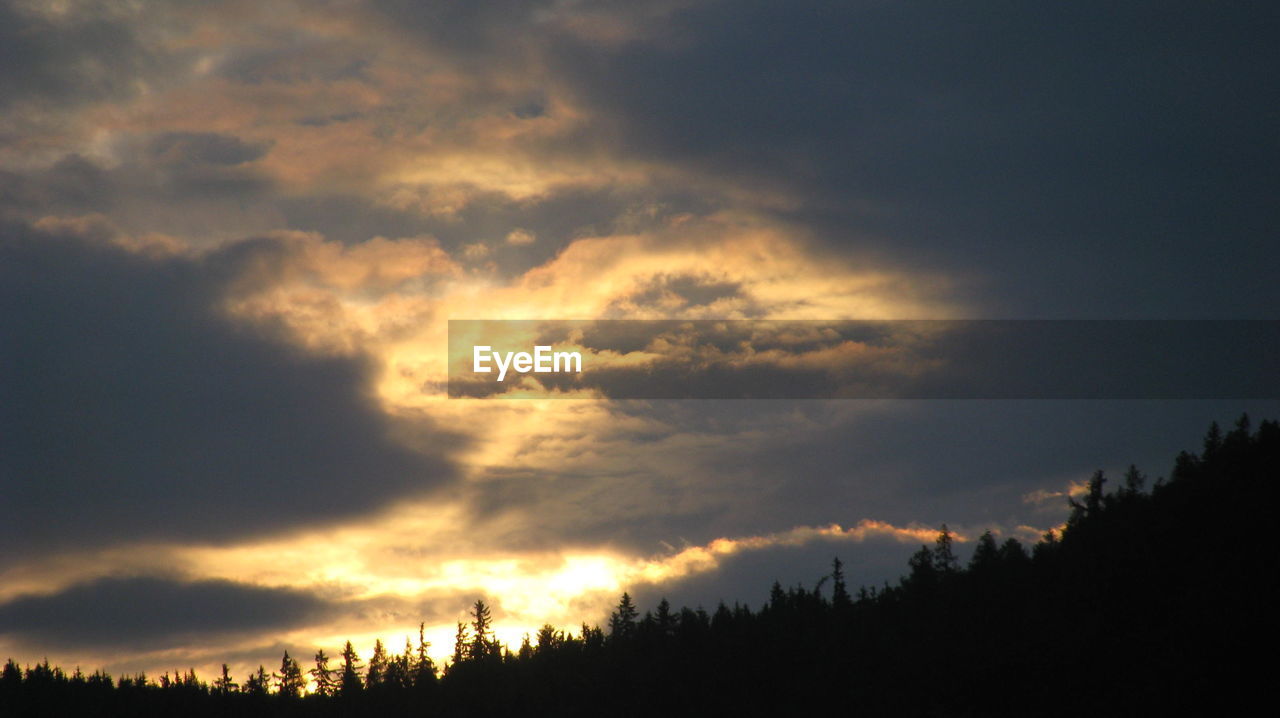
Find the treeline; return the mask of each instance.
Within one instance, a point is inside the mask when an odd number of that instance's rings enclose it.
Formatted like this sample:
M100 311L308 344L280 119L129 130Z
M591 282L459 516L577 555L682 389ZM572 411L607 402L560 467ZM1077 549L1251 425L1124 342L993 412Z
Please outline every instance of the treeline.
M819 710L868 715L1145 715L1181 709L1208 698L1215 713L1229 712L1268 686L1271 662L1259 652L1270 647L1275 557L1271 520L1280 472L1280 424L1265 421L1254 431L1245 416L1227 433L1212 424L1199 453L1180 453L1168 478L1151 481L1134 466L1113 484L1101 471L1094 474L1061 533L1051 532L1029 550L1014 538L979 537L968 564L962 566L945 525L932 546L921 546L898 585L849 589L839 561L816 587L774 585L767 603L755 610L741 604L676 609L664 600L643 614L625 593L605 628L584 625L574 633L547 625L517 646L504 646L494 637L489 607L477 600L469 624L459 623L451 662L438 672L421 637L393 655L380 641L365 663L349 643L336 660L319 651L305 668L286 653L277 671L261 668L240 683L226 672L207 684L192 672L114 679L101 673L70 675L46 663L22 669L11 660L0 675L0 714L7 715L672 715L790 715Z

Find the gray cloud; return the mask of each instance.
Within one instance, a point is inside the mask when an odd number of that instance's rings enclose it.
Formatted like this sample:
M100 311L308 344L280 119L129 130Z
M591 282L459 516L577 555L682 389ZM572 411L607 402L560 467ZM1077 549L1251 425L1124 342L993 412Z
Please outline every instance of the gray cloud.
M1280 48L1271 40L1280 23L1276 9L1256 4L1210 5L1196 2L1076 3L1058 5L916 2L891 3L698 3L671 15L662 37L680 38L670 43L629 43L612 48L560 38L548 45L558 78L607 119L601 119L634 154L666 158L747 185L775 188L804 201L792 217L814 228L835 247L877 250L905 265L967 270L987 279L988 310L1029 316L1257 316L1258 307L1280 305L1280 296L1266 269L1278 261L1270 237L1280 215L1273 198L1279 182L1280 144L1273 129L1279 112L1268 70L1280 63Z
M128 17L113 13L111 9L86 5L56 20L15 7L16 3L2 2L0 6L0 66L6 69L0 76L0 108L28 100L69 104L129 94L136 91L135 80L140 76L160 71L156 56L137 38L138 26Z
M334 606L325 600L299 590L265 587L223 580L186 581L155 577L107 578L74 586L53 594L21 597L0 606L0 634L9 634L47 647L126 646L135 649L172 645L182 640L202 636L285 629L310 624L333 614Z
M169 167L187 167L204 165L223 166L233 166L253 161L265 155L271 145L264 143L247 143L235 136L209 132L163 132L151 138L147 146L147 153L159 164Z
M6 338L0 348L0 482L6 489L0 510L0 539L13 549L8 556L58 547L140 539L230 539L360 514L408 495L422 495L452 480L455 472L446 456L462 439L424 423L418 428L423 445L412 449L390 439L391 420L374 405L370 393L371 366L361 359L311 356L266 330L235 324L218 311L231 281L267 281L287 256L287 247L270 240L243 242L200 258L147 259L99 242L41 234L9 224L0 236L0 334Z

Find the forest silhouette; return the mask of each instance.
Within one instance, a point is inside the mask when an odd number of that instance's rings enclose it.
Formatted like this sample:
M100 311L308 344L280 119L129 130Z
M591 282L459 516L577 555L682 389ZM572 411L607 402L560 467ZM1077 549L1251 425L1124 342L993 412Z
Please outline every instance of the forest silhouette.
M480 599L472 607L470 624L459 622L451 661L437 668L421 635L394 653L380 641L364 658L348 642L337 657L319 651L305 663L285 652L279 666L236 679L226 671L207 682L192 671L119 677L9 661L0 674L0 716L363 716L794 715L811 711L900 716L1035 715L1142 715L1185 710L1208 698L1217 714L1261 695L1271 668L1264 656L1273 617L1275 551L1271 526L1276 481L1280 478L1280 423L1264 420L1254 431L1244 415L1229 432L1211 424L1200 453L1179 453L1168 478L1151 481L1134 466L1117 482L1096 471L1082 496L1069 499L1071 515L1061 532L1050 532L1029 549L1015 539L981 535L965 566L955 554L952 534L944 524L933 545L919 548L898 584L850 589L837 558L828 576L813 587L773 585L768 602L758 608L722 604L710 611L660 603L643 613L625 593L605 627L543 628L516 647L503 645L494 636L489 607Z

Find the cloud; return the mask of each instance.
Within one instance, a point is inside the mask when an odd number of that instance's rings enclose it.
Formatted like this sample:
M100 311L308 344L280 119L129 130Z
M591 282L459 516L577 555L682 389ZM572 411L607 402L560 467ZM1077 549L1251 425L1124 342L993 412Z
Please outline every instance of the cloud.
M332 604L307 592L283 588L271 588L223 580L188 581L156 577L106 578L79 584L50 595L24 596L0 605L0 632L49 647L127 646L133 649L173 645L202 636L268 631L280 631L324 619L334 611Z
M508 233L505 239L507 244L519 246L532 244L536 239L536 235L532 232L526 229L521 228L517 228Z
M315 355L288 343L267 325L232 321L223 308L233 290L271 283L289 264L292 251L288 242L264 239L197 256L147 256L94 240L46 234L9 223L0 236L0 332L6 339L1 347L0 474L6 487L0 530L10 560L60 547L140 540L228 540L368 513L406 496L422 496L450 483L457 476L448 455L466 442L424 420L398 424L380 410L370 392L375 367L364 354Z
M125 96L136 91L135 81L141 76L161 71L157 59L139 38L138 18L123 6L97 7L86 4L64 14L49 11L39 3L0 2L0 66L7 68L0 80L0 107L6 108L23 101L33 100L58 104L77 104L96 99Z
M249 162L264 156L270 147L270 143L248 143L235 136L209 132L163 132L151 138L147 145L147 153L162 165L168 167L186 167L203 165L232 166Z
M548 63L588 114L614 133L615 150L678 163L686 170L794 199L797 208L783 211L837 248L876 250L916 266L940 265L984 275L989 313L1007 316L1204 316L1206 304L1224 316L1249 316L1280 299L1262 267L1275 263L1265 238L1277 219L1273 168L1280 157L1269 120L1278 110L1264 68L1280 64L1280 50L1267 39L1275 18L1253 6L1212 7L1195 2L1115 4L1087 1L1050 8L969 3L748 3L695 2L663 18L663 37L676 39L622 44L548 43Z

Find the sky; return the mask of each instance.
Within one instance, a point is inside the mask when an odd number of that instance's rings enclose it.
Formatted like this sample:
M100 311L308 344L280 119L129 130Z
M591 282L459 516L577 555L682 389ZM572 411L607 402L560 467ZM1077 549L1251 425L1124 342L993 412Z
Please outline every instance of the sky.
M438 659L451 653L454 626L477 598L491 604L500 637L513 645L543 624L602 623L624 589L648 609L663 597L688 606L763 602L773 581L814 586L839 556L853 585L895 582L911 554L946 522L964 549L985 530L1031 542L1066 519L1067 499L1098 469L1166 475L1178 450L1196 448L1208 422L1280 416L1277 400L509 400L447 396L449 319L1275 319L1280 300L1280 133L1278 9L1268 3L1134 2L1125 3L632 1L0 2L0 637L0 656L123 673L231 667L236 676L351 639L366 657L376 637L397 649L424 622Z

